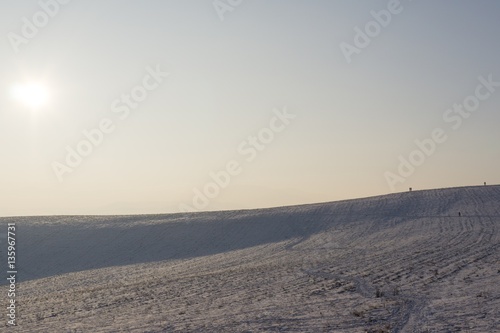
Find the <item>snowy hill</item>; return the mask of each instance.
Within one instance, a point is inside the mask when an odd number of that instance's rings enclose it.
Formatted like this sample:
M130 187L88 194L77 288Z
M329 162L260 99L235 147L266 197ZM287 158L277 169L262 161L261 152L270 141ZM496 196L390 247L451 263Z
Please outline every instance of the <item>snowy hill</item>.
M1 218L0 223L17 222L19 277L22 281L19 300L24 305L18 331L35 332L59 331L90 332L128 331L133 332L249 332L254 331L325 332L423 332L468 330L472 332L500 332L500 186L482 186L408 192L354 200L270 209L163 215L84 217Z

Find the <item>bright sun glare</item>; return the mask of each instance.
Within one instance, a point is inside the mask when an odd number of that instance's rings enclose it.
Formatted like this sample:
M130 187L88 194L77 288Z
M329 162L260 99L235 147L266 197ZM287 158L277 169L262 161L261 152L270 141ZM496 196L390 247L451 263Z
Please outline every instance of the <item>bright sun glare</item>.
M37 109L44 106L48 104L49 98L49 91L46 85L40 83L32 82L21 84L15 85L12 90L12 95L14 99L15 99L23 105L30 108Z

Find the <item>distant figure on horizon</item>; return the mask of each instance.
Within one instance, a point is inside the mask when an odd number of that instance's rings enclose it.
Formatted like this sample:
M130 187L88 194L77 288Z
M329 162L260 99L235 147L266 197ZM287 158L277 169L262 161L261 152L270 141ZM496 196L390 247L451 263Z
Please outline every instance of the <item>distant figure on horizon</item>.
M485 187L486 186L486 182L484 182Z
M461 217L461 212L458 212L459 217Z
M412 192L412 188L410 186L409 191L410 192Z

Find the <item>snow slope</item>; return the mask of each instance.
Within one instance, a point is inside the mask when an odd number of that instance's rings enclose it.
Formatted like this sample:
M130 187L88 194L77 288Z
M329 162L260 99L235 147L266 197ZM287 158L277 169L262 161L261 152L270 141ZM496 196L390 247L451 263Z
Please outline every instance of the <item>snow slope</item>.
M479 332L500 332L500 185L420 191L329 203L258 210L137 216L89 217L1 218L0 223L16 222L18 231L19 276L24 282L20 284L18 300L22 307L18 332L254 332L258 331L303 332L444 332L462 331Z

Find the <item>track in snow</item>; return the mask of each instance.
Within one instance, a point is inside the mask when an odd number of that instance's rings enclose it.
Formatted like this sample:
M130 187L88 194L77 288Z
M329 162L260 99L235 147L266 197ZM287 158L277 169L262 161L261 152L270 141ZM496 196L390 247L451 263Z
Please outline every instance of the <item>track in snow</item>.
M452 332L457 331L500 332L500 185L423 191L330 203L260 210L191 214L115 217L2 218L0 222L17 221L21 283L18 298L21 307L18 332L107 332L118 331L141 332L244 332L257 331L280 332Z

